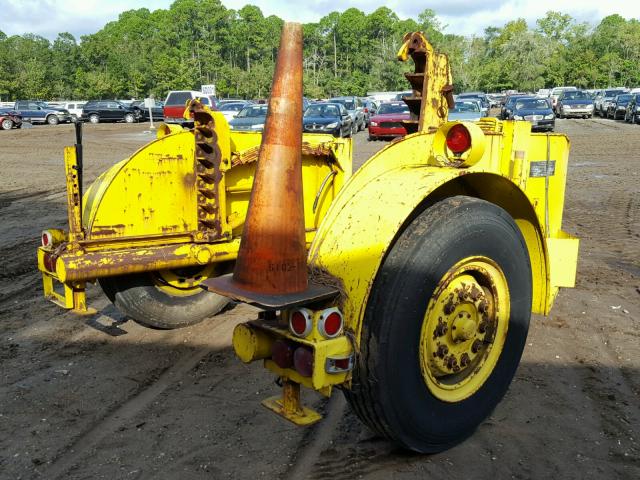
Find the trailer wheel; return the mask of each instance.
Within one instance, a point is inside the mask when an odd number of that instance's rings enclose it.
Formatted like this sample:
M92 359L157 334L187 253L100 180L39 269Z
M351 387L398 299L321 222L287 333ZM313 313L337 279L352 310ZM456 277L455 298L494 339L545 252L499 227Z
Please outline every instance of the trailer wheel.
M194 267L157 272L100 278L99 282L105 294L120 311L141 325L161 329L174 329L193 325L219 312L228 304L229 300L225 297L205 291L198 286L201 281L215 274L213 264L204 268Z
M520 361L528 330L532 299L532 282L530 261L522 235L511 217L502 209L486 201L460 196L443 200L424 211L411 222L394 244L377 276L366 308L358 360L353 375L352 389L344 392L362 421L378 433L399 443L404 447L418 452L433 453L447 449L467 438L483 420L488 417L506 392Z

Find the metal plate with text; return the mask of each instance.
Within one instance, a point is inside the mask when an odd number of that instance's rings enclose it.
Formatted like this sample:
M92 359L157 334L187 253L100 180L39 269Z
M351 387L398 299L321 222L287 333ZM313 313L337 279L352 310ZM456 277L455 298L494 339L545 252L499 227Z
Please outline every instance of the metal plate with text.
M555 173L555 160L547 161L532 161L530 164L530 177L540 177L553 176Z

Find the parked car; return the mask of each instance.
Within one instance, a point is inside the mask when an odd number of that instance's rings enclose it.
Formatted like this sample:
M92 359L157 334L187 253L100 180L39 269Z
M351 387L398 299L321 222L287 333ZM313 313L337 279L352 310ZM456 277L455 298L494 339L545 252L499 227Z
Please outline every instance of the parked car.
M369 98L363 98L362 101L363 105L363 109L365 117L365 124L367 128L370 123L370 118L376 114L379 107L377 102L373 99Z
M569 90L561 93L557 100L555 111L558 118L565 118L573 117L590 118L593 116L594 106L593 101L587 93L580 90Z
M334 103L340 103L345 106L351 117L354 124L354 133L366 129L366 124L364 110L362 102L359 97L351 96L345 96L330 98L327 102Z
M11 108L0 108L0 130L9 130L13 128L21 128L22 124L22 116L16 111Z
M555 126L555 116L551 104L550 98L533 98L523 97L515 101L512 116L514 120L523 120L531 122L532 131L553 131Z
M119 101L113 100L90 100L83 106L82 120L96 124L100 122L112 122L123 121L127 123L133 123L141 120L141 112L139 108L128 106Z
M163 112L164 121L167 123L177 123L181 124L185 122L183 116L187 102L195 98L199 98L202 103L213 109L217 109L218 100L212 95L205 95L204 93L196 91L170 91L167 96L164 103Z
M631 96L631 100L628 102L627 107L625 113L625 121L633 124L640 123L640 93L636 93Z
M484 116L484 112L482 110L480 102L474 99L465 99L461 100L456 100L453 108L449 109L448 120L451 121L455 120L466 121L477 121Z
M235 130L260 132L263 130L268 107L266 104L254 105L250 105L241 110L229 123L231 129Z
M626 109L628 104L631 99L632 95L627 93L622 94L618 94L613 100L613 101L607 104L607 108L606 117L616 120L620 119L624 119L626 113Z
M407 97L411 97L413 94L413 90L409 90L401 92L400 92L395 95L394 100L399 101L400 101Z
M551 90L549 97L551 98L552 102L552 107L554 111L557 115L557 108L556 110L557 102L557 101L561 93L565 91L572 91L577 90L577 88L573 86L564 86L562 87L556 87Z
M512 119L513 109L515 105L516 100L523 98L535 98L530 95L520 94L513 94L508 96L501 110L500 117L503 121L504 120Z
M484 93L480 92L465 92L457 95L457 99L462 101L463 100L475 100L479 101L481 109L485 114L486 117L491 106L490 101Z
M605 89L595 98L594 103L594 114L598 115L601 117L606 117L608 108L614 100L617 95L620 94L626 93L626 90L621 88L616 88L614 89Z
M48 102L49 106L60 109L66 109L72 117L71 120L74 122L81 117L83 108L85 101L64 101L62 102Z
M150 120L149 109L144 106L144 100L139 100L133 101L130 105L132 108L140 111L139 118L140 121L146 121ZM154 120L162 121L164 117L164 103L161 101L155 100L154 105L151 110L151 114Z
M224 101L219 103L218 108L220 112L224 115L225 119L229 122L236 117L239 112L244 108L252 104L250 102L242 100L237 101Z
M408 134L402 122L410 119L410 113L408 105L403 101L394 101L390 102L383 102L379 107L376 115L371 117L368 129L369 133L369 140L376 140L380 138L386 138L402 136Z
M504 94L494 93L496 94L488 94L487 97L488 98L490 102L491 108L501 108L504 104L506 100L506 95Z
M14 110L20 113L24 122L37 123L47 123L51 125L56 125L59 123L67 123L72 121L72 118L68 110L51 106L42 101L26 100L15 101Z
M315 133L329 133L337 137L348 137L352 135L353 129L353 122L349 113L343 105L339 103L326 103L322 102L309 105L305 111L303 117L303 128L304 132Z

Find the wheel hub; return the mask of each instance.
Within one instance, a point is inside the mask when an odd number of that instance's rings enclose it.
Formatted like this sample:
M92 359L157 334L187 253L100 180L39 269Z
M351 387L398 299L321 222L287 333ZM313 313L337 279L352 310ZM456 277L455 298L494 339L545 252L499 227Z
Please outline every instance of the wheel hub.
M473 258L464 261L451 269L439 283L429 303L422 329L420 345L421 368L425 382L431 391L439 398L446 401L458 401L470 395L486 381L498 357L505 339L509 313L508 292L505 278L498 266L487 258Z

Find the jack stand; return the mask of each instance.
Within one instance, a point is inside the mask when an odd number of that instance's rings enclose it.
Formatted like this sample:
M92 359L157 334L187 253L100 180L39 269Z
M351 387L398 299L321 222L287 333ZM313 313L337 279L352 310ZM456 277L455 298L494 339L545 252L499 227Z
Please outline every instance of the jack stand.
M265 407L295 424L299 426L306 426L318 422L322 417L319 413L309 408L302 406L300 402L300 384L282 377L283 386L282 397L272 397L265 400L262 403Z

